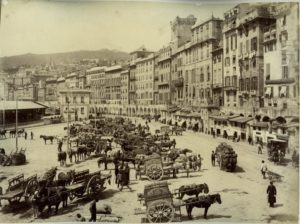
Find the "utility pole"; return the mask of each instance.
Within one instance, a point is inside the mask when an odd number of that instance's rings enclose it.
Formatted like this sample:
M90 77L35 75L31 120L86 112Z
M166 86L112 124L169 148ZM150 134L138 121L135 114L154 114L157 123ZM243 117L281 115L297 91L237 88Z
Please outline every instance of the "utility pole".
M16 131L16 151L18 151L18 94L16 97L16 123L15 127Z
M69 120L69 106L70 102L69 97L69 90L68 88L67 97L68 95L67 100L67 152L71 151L70 150L70 135Z

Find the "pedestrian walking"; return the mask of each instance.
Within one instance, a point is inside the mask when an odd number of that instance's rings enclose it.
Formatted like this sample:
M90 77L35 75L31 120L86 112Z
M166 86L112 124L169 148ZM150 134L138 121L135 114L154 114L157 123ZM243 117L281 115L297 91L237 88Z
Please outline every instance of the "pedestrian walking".
M269 207L274 207L274 203L276 203L276 199L277 191L275 186L274 186L272 181L271 180L270 184L267 189L268 199Z
M212 151L211 158L212 166L215 166L215 155L214 151Z
M122 175L121 184L120 191L122 191L124 186L126 186L131 192L132 190L130 186L129 187L130 180L129 182L130 178L130 169L127 162L126 164L125 162L124 167L121 173Z
M62 151L62 147L63 143L60 139L59 141L58 146L58 152L61 152Z
M32 204L33 213L33 217L34 219L38 218L38 196L39 198L38 193L38 191L35 191L31 202Z
M259 143L257 147L258 148L257 153L258 154L262 154L261 145Z
M118 179L119 169L119 165L117 160L114 161L115 169L115 184L118 184Z
M24 137L26 141L27 139L27 132L25 130Z
M96 204L98 201L97 197L96 199L95 199L91 202L89 210L90 210L91 216L90 220L88 221L92 222L96 222L96 213L97 209Z
M265 175L268 170L267 165L263 159L262 161L261 168L261 172L263 176L263 179L266 179L266 176Z
M29 133L31 134L31 140L33 140L34 136L33 132Z
M197 158L196 161L197 159L198 171L202 170L201 169L202 163L202 158L200 154L198 154Z

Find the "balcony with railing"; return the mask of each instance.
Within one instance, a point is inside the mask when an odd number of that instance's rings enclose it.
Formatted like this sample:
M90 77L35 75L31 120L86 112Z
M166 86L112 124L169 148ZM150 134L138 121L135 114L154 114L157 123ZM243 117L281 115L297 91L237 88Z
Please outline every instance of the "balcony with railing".
M135 76L130 76L129 79L131 81L135 81L136 80Z
M172 80L172 84L176 87L182 87L184 82L183 78L182 77L178 77L177 79Z
M213 89L216 89L214 90L218 89L222 88L222 86L223 88L222 83L214 83L213 85Z
M263 43L265 44L270 42L275 41L277 40L276 29L276 24L273 24L265 28L264 29L264 33L263 38L264 36L264 41Z
M169 85L169 81L167 80L162 80L164 81L160 81L156 84L159 86L168 86Z

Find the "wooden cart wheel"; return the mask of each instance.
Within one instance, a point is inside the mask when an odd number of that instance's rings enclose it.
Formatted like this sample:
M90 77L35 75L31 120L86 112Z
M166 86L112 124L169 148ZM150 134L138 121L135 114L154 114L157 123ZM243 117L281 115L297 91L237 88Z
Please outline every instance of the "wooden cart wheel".
M28 201L28 200L34 193L38 188L38 183L36 179L33 179L28 182L24 192L24 196L26 201Z
M152 164L148 166L146 171L146 175L148 179L152 181L161 180L163 176L163 168L159 165L156 164Z
M147 218L150 223L167 223L172 222L175 212L173 205L172 206L171 202L164 200L157 200L149 205L147 209Z
M102 186L103 184L99 175L96 175L92 176L88 182L86 189L86 192L88 196L92 196L98 193L102 188Z

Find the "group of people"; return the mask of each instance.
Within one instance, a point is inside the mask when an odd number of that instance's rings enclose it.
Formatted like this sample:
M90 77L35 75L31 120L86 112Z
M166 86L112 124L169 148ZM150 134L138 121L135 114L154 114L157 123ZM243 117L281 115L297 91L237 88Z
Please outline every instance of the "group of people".
M129 166L127 162L123 163L123 162L114 161L115 169L115 182L117 185L120 191L122 191L125 186L131 191L132 190L130 186L129 187L130 179L130 170Z
M27 140L28 134L25 130L24 135L24 139ZM31 130L30 135L32 141L34 138L34 134Z

